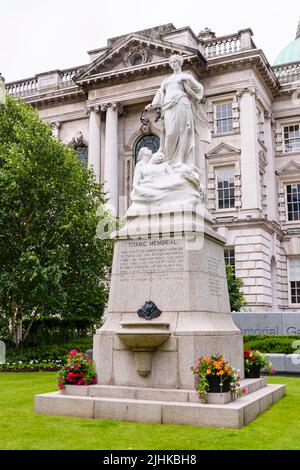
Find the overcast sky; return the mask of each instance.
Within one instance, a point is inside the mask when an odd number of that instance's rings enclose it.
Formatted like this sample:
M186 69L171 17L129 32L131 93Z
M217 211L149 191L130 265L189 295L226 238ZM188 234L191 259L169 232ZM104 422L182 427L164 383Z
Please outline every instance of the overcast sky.
M272 64L281 49L294 39L300 14L300 0L287 0L281 3L274 0L220 0L205 1L197 0L46 0L0 0L0 71L7 82L33 76L37 73L55 69L61 69L88 63L87 51L106 45L107 38L171 22L178 28L189 25L197 35L203 27L210 27L219 35L233 33L245 27L251 27L254 32L254 40L257 46L263 49Z

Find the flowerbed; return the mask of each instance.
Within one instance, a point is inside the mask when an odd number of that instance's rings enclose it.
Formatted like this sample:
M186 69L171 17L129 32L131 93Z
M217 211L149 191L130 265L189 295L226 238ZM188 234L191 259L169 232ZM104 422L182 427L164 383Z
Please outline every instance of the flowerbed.
M16 363L20 361L24 363L29 363L33 360L35 360L42 364L45 361L52 361L54 362L60 360L62 364L71 349L75 349L79 351L85 351L93 348L93 338L78 338L66 343L56 344L50 344L38 346L30 347L26 346L13 348L8 346L7 350L6 355L7 362L12 363Z
M61 367L62 361L60 360L52 361L54 360L48 360L40 361L36 360L32 360L28 362L19 361L15 362L9 362L4 364L0 364L0 372L28 372L49 371L53 372L58 371Z

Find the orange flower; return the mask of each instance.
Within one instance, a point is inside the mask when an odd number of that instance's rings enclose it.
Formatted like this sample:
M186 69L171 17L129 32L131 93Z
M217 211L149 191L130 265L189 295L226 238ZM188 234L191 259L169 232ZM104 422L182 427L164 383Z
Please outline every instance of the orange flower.
M214 361L213 364L216 369L219 370L221 369L221 367L219 363L220 362Z
M232 375L232 371L228 371L228 376L231 376Z
M219 373L219 375L223 375L224 373L224 371L222 369Z
M207 369L207 375L210 375L211 374L211 370L209 369Z

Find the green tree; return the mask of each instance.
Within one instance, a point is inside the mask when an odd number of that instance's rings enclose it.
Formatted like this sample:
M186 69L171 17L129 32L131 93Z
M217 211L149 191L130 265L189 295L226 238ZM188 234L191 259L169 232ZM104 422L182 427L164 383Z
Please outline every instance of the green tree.
M242 307L246 306L246 301L243 293L241 289L243 286L243 280L235 276L233 269L231 265L227 264L226 266L227 282L228 286L229 296L231 311L240 311Z
M104 203L105 197L101 186L95 183L93 174L80 163L75 152L54 138L48 125L42 122L34 109L23 102L7 97L6 104L0 104L0 306L0 328L4 326L13 342L17 342L17 333L22 321L26 320L26 331L23 331L23 343L28 338L32 324L38 319L56 318L85 321L90 325L99 323L107 298L107 276L111 262L112 248L110 241L96 238L96 227L101 218L96 209Z

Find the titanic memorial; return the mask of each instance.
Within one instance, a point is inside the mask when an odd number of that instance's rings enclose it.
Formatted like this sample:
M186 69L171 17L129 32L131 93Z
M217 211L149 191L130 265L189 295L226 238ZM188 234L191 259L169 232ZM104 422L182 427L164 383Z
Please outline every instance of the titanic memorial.
M224 257L225 239L213 230L214 222L206 208L205 195L205 144L210 142L211 136L203 104L204 89L192 74L182 71L183 60L180 55L171 56L169 63L173 71L162 83L153 100L145 109L144 116L156 113L156 119L162 118L160 148L154 155L147 147L140 150L134 176L131 202L122 227L112 235L115 241L109 300L104 326L95 333L93 353L97 376L97 384L89 386L67 386L63 393L57 392L35 396L35 408L36 413L78 416L87 418L124 420L168 424L240 428L247 424L284 395L284 385L266 385L265 378L244 380L243 336L233 322L229 302ZM190 372L200 356L211 356L220 354L239 371L245 395L227 403L218 401L204 404L200 401L196 389L195 376Z

